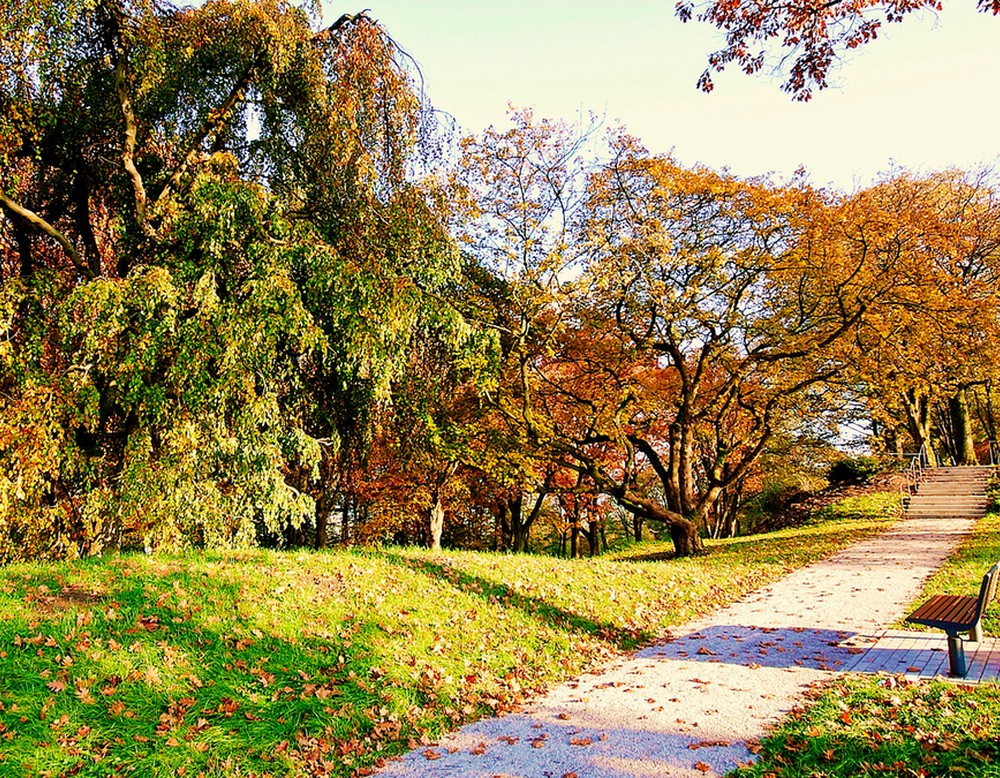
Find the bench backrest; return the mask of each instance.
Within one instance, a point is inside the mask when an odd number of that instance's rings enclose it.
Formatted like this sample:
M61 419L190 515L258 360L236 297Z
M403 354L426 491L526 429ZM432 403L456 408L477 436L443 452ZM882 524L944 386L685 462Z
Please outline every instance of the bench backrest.
M983 577L977 607L977 619L982 615L991 601L995 598L1000 580L1000 562L991 567Z

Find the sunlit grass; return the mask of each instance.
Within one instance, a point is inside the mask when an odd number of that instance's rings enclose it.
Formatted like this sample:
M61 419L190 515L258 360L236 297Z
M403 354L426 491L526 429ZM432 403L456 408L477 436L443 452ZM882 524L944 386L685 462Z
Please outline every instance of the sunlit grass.
M967 776L971 778L997 778L1000 774L1000 689L997 685L959 686L944 681L912 682L897 678L848 676L813 694L814 700L806 710L796 710L778 730L762 742L759 762L728 773L729 778L854 778L858 776L885 776L889 778L944 778L948 776Z
M535 556L392 549L316 552L255 552L164 557L129 556L56 564L14 565L0 571L0 772L4 776L243 776L349 775L470 719L509 709L530 695L609 656L646 643L694 615L705 613L840 547L886 528L889 518L832 521L763 536L711 543L707 555L674 561L666 543L643 543L612 557L572 561Z

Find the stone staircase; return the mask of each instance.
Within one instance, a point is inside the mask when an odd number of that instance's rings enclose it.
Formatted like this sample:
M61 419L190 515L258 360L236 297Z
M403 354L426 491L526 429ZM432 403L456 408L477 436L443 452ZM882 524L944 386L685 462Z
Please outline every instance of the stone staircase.
M942 467L925 469L915 495L910 498L906 511L907 518L980 518L985 515L988 504L986 489L993 471L991 467L962 466L958 467Z

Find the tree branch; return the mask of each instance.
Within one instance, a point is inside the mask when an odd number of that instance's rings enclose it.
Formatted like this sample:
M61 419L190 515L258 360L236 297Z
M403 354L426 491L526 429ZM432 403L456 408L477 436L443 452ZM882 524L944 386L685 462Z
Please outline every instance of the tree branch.
M264 63L266 51L257 55L234 85L227 97L218 108L211 110L197 133L192 138L188 152L158 193L154 202L154 206L169 195L176 187L184 175L198 159L203 142L213 132L219 132L225 125L233 109L242 98L245 91L258 68Z
M128 93L124 56L119 56L115 64L114 75L116 90L121 110L125 123L125 140L121 156L125 169L131 179L134 193L136 218L144 234L151 238L157 234L147 220L147 195L142 178L134 162L134 156L137 134L137 124Z
M96 275L68 238L61 232L39 215L10 199L0 192L0 206L17 215L59 243L76 269L84 276L89 279L94 279Z

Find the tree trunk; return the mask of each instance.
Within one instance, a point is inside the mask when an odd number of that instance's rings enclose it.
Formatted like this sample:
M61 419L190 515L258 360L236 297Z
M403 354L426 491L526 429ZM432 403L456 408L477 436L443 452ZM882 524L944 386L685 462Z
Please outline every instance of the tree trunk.
M643 518L667 524L674 544L675 556L679 557L688 556L704 552L704 548L700 535L698 523L680 514L665 508L653 501L630 493L623 489L612 495L623 508Z
M951 416L956 453L956 463L963 465L979 465L978 459L976 455L966 386L961 386L953 397L949 401L949 408Z
M927 456L926 464L930 467L937 467L937 461L931 437L931 406L929 397L923 392L918 393L916 389L911 387L904 394L904 404L907 414L907 423L908 429L918 449L923 447Z
M319 549L326 548L328 543L328 522L330 507L332 501L329 491L325 490L317 502L316 511L316 529L314 537L314 548Z
M638 514L632 514L632 525L634 540L637 542L642 542L643 522L643 517Z
M703 552L704 548L699 534L694 524L689 522L687 525L679 524L671 524L670 529L671 536L675 549L675 556L682 557L691 556Z
M445 512L442 499L439 492L435 492L434 497L434 502L429 514L428 531L429 543L428 541L429 548L433 551L440 551Z

